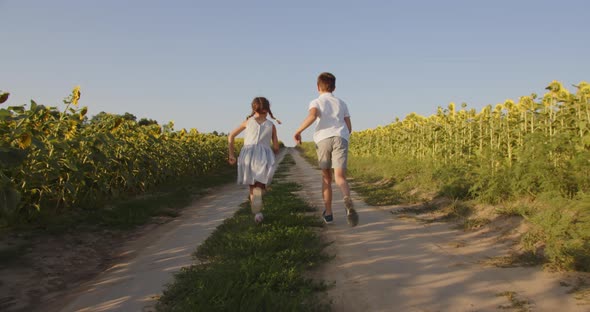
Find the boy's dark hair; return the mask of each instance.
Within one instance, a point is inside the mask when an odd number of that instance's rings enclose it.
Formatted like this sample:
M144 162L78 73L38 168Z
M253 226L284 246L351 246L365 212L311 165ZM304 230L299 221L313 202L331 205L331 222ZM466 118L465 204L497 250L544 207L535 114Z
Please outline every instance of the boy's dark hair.
M250 118L250 117L254 116L255 113L262 113L266 111L271 117L272 118L277 121L277 123L281 124L281 121L274 117L274 116L270 108L270 102L264 97L258 97L254 98L251 104L252 108L252 112L251 113L246 119Z
M321 92L322 91L329 92L333 92L335 89L336 78L333 74L326 72L324 72L319 75L317 80L317 84Z

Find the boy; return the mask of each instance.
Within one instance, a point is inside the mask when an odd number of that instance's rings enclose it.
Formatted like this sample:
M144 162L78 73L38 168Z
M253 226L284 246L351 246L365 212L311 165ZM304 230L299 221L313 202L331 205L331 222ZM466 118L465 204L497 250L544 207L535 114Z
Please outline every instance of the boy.
M313 123L318 120L313 137L316 147L320 167L322 171L322 192L325 208L322 214L325 223L329 224L333 222L332 205L332 189L331 185L333 176L344 197L348 223L353 226L358 225L358 215L355 210L350 195L350 191L346 176L348 149L348 141L352 130L350 117L347 106L343 101L332 94L335 89L336 78L333 74L325 72L318 75L317 86L320 96L309 103L309 114L295 133L294 138L297 144L301 144L301 133Z

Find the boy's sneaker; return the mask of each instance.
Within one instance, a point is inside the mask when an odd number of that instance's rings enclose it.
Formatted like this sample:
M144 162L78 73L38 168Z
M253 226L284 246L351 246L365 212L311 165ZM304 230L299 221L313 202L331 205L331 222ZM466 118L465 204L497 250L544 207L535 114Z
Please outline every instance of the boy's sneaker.
M256 223L260 223L262 222L264 218L262 213L256 213L255 217L254 218Z
M348 224L352 226L356 226L358 224L359 218L352 201L350 197L349 196L345 196L344 198L344 202L346 210L347 216L347 220Z
M325 223L327 224L331 224L333 221L333 215L326 215L326 211L324 210L322 213L322 217Z
M257 187L253 189L253 193L251 206L252 212L256 214L261 212L263 208L262 195L262 189Z

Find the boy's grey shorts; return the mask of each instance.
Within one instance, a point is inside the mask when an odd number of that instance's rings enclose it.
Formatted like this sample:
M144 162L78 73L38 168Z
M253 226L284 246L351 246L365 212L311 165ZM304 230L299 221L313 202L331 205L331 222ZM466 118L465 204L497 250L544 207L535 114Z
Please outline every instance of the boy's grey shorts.
M318 162L320 169L325 169L336 168L347 169L348 141L338 136L334 136L322 140L316 144L316 150L318 157Z

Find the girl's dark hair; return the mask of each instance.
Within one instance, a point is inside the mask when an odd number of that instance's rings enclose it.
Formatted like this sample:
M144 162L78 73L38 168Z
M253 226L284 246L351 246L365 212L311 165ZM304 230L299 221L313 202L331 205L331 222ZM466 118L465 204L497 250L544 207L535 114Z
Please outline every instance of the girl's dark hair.
M322 91L328 92L332 92L335 90L336 84L336 79L334 75L330 73L326 72L324 72L319 75L317 80L317 84L321 92Z
M273 119L279 124L281 124L281 121L279 119L275 118L270 108L270 102L264 97L258 97L254 98L251 104L252 108L252 112L251 113L246 119L250 118L250 117L254 116L255 113L261 113L268 112L268 113L271 117Z

